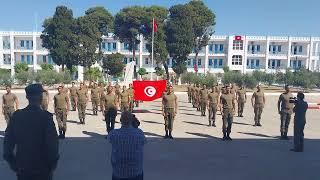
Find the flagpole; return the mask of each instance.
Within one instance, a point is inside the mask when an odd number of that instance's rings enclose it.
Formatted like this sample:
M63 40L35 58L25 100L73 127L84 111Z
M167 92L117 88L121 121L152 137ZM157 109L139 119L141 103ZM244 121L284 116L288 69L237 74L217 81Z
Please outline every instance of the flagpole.
M153 76L154 64L154 19L153 17L152 26L152 45L151 60L151 64L152 68L151 69L151 80L153 80Z

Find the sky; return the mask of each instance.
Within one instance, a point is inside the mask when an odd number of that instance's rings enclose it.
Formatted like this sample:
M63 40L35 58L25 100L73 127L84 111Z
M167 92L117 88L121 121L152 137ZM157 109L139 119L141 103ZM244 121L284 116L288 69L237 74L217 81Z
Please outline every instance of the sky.
M220 35L263 35L306 36L320 36L320 20L319 16L320 0L203 0L208 7L215 13L216 19L215 34ZM53 15L56 6L60 5L64 5L73 10L74 17L82 16L88 8L96 6L103 6L113 14L116 14L122 8L133 5L139 5L143 6L158 5L170 8L171 5L187 3L189 0L1 0L0 23L0 31L42 31L42 24L44 19Z

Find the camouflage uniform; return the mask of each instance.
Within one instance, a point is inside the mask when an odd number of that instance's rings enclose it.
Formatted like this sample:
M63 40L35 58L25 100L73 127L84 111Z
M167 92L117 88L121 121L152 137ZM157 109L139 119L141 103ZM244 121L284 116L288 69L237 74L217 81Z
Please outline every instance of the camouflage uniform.
M281 125L280 128L281 136L283 137L287 137L288 129L290 123L292 112L293 114L293 103L290 103L289 101L291 97L293 97L294 96L290 93L284 93L280 95L279 99L281 107L280 114Z
M70 95L70 99L72 111L76 111L76 99L77 95L76 91L77 93L77 88L76 87L73 87L69 88Z
M64 93L59 93L54 96L54 106L56 117L56 118L58 124L60 135L65 133L67 129L67 123L66 125L67 119L67 108L68 98L66 94Z
M78 90L77 91L77 101L78 111L79 119L81 124L85 124L85 117L86 113L85 115L87 103L88 94L87 96L87 89L80 89Z
M14 94L10 92L8 95L8 93L3 95L2 99L3 101L3 113L7 124L9 124L11 118L13 113L14 113L15 109L14 104L17 100L17 96Z
M221 103L223 106L223 110L222 108L223 114L222 118L223 122L222 130L224 139L228 138L231 139L230 136L233 121L234 111L234 104L235 96L232 94L222 94L220 98Z
M93 111L93 115L97 115L99 103L99 89L97 88L92 88L91 91L91 99Z
M238 103L238 115L239 117L243 117L243 113L244 107L246 100L246 89L244 88L242 88L237 91Z
M211 125L215 127L215 123L216 117L217 107L219 98L219 94L213 91L214 92L209 93L208 95L209 105L208 109L209 113L209 126L211 126Z
M107 94L104 96L105 104L105 117L107 132L109 133L110 131L114 129L115 121L117 114L117 109L116 104L117 100L116 95L112 94Z
M200 90L199 93L200 104L201 116L205 116L206 114L206 109L208 98L208 90L204 88Z

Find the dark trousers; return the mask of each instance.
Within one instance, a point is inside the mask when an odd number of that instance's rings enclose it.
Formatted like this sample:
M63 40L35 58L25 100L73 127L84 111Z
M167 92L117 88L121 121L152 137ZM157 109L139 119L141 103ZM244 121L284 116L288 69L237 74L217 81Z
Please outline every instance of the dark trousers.
M303 151L304 147L304 131L305 123L296 123L295 121L294 126L294 149L296 150Z
M20 180L52 180L52 173L49 174L45 173L46 174L17 174L17 179Z
M125 178L118 178L114 176L112 176L112 180L143 180L143 172L142 174L135 177Z
M105 114L105 118L107 130L108 133L112 130L114 129L115 121L117 113L117 110L113 108L108 108L110 109L106 109Z
M287 133L288 131L289 123L290 125L291 114L286 112L281 112L281 118L280 116L281 120L280 132L283 133Z

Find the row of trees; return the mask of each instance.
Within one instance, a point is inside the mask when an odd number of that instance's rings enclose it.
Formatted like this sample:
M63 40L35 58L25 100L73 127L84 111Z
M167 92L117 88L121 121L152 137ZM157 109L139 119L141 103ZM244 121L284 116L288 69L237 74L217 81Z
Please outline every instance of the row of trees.
M186 62L190 53L194 50L197 59L198 54L204 46L208 45L209 36L213 34L213 28L215 24L215 15L202 1L194 0L186 4L180 4L172 6L168 9L158 6L145 7L137 6L127 7L122 9L114 16L103 7L96 7L88 9L83 16L75 18L71 10L64 6L58 6L53 16L45 20L43 25L44 29L41 38L43 41L43 46L48 49L53 60L56 64L62 66L62 71L66 67L70 70L72 66L79 65L89 68L96 62L100 63L107 71L109 75L117 76L123 71L122 60L119 54L104 57L101 49L102 36L112 32L121 42L129 44L129 50L132 51L134 62L136 59L136 47L140 42L139 38L142 34L150 43L152 36L152 21L154 17L158 28L155 34L154 45L154 57L156 64L156 72L159 74L163 73L162 67L163 65L168 78L169 76L167 61L168 56L173 57L173 70L179 75L186 71ZM151 43L146 46L149 52L151 52ZM95 52L98 47L98 53Z
M235 83L238 85L243 85L249 88L254 88L259 84L263 84L268 86L275 85L288 85L305 88L305 89L316 88L320 87L320 72L312 72L305 69L301 69L294 72L288 70L284 73L280 72L273 74L259 71L255 71L251 74L242 74L236 71L226 71L222 74L218 74L214 75L209 73L206 75L197 75L193 73L184 73L182 76L182 83L197 84L201 85L204 84L210 86L217 84L219 78L223 84L230 84Z

